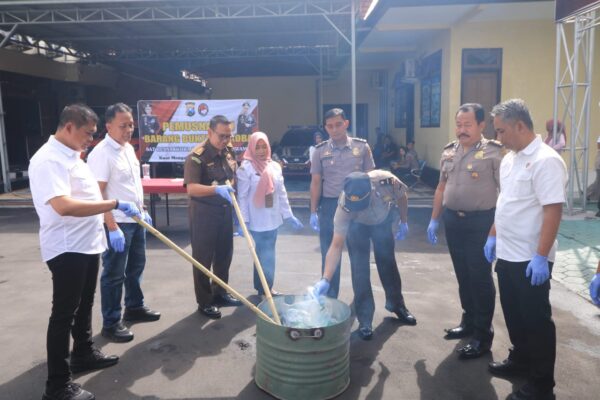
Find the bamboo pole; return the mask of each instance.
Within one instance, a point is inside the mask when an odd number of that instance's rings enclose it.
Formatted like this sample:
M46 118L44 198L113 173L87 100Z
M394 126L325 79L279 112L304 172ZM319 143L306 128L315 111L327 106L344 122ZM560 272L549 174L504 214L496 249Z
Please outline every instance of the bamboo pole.
M277 324L282 325L275 305L272 297L271 290L268 286L261 264L256 253L255 246L247 228L235 195L234 193L230 193L233 205L237 215L240 226L241 226L249 248L253 256L255 267L257 270L262 286L274 319ZM226 184L230 185L230 181L226 181Z
M134 221L141 225L165 244L175 251L192 264L203 273L211 278L213 282L214 282L229 292L253 311L262 318L270 322L274 323L276 322L242 295L231 287L217 276L209 270L169 239L156 229L138 217L133 217Z

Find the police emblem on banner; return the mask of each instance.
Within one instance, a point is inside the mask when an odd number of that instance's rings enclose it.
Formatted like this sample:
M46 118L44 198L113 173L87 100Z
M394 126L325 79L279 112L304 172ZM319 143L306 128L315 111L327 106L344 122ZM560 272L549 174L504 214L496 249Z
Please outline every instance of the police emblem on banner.
M205 103L201 103L198 107L198 114L202 116L206 116L208 114L209 110L209 108L207 104Z

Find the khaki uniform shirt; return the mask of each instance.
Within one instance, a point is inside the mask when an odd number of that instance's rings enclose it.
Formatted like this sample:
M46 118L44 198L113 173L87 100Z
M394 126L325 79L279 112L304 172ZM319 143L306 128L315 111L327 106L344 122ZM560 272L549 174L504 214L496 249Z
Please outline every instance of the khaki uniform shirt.
M322 197L337 198L342 191L345 177L352 172L359 171L367 172L373 170L375 166L371 150L367 142L363 139L352 137L348 137L346 143L341 146L336 146L331 139L323 142L316 146L311 161L311 174L320 174L323 180L322 193Z
M184 164L184 185L194 183L211 186L224 185L228 179L233 185L237 165L232 148L229 146L219 152L207 139L193 149L191 153L186 158ZM230 203L219 195L202 197L191 197L192 203L195 201L216 205L227 205Z
M367 225L376 225L382 223L387 218L390 211L397 210L397 206L399 199L403 197L407 190L407 186L389 171L379 170L373 170L368 173L371 180L371 193L369 206L364 210L356 212L349 212L345 207L345 194L343 191L339 197L338 206L334 218L334 232L345 236L352 221Z
M495 207L499 189L499 168L504 152L502 144L497 141L483 138L465 153L464 149L458 141L451 142L443 150L440 165L440 181L446 182L443 198L443 206L453 210L467 211L488 210Z

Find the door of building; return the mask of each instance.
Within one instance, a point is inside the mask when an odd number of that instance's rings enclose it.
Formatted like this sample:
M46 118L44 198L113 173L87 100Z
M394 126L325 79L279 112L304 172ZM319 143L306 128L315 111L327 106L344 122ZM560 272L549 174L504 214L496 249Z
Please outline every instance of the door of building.
M495 138L495 134L492 122L489 118L489 113L493 107L500 102L500 91L502 60L502 49L463 49L462 75L461 104L468 103L478 103L483 106L486 114L486 127L484 133L485 138Z

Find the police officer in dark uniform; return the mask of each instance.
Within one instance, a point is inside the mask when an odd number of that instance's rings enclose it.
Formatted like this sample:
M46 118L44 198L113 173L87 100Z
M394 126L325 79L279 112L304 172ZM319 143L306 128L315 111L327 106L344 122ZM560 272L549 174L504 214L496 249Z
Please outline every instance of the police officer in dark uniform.
M142 135L150 135L157 134L160 130L160 128L157 117L154 115L152 115L152 107L151 103L146 103L143 107L143 112L142 119L140 127L140 131Z
M434 245L437 241L437 232L440 215L444 221L448 246L459 286L459 293L463 314L460 325L451 329L446 329L446 339L455 339L472 336L472 340L465 346L458 350L461 358L476 358L488 352L491 347L494 333L492 325L495 303L495 289L492 277L491 264L486 259L482 250L494 220L495 206L499 191L499 169L501 160L504 153L502 145L498 141L485 139L482 134L485 127L485 113L481 104L469 103L461 106L456 115L456 140L446 145L442 153L440 180L435 193L431 220L427 230L429 241Z
M251 112L249 111L250 107L250 102L244 102L242 106L242 111L239 115L237 121L237 127L236 134L240 135L241 134L251 134L256 124L256 122Z
M331 138L316 146L311 161L311 184L310 189L311 207L310 223L312 228L319 233L322 258L322 273L324 269L326 255L333 237L333 219L337 206L338 197L342 191L344 179L349 173L357 171L366 172L373 170L375 166L370 147L364 139L349 137L347 130L349 123L342 109L334 108L324 114L324 126ZM327 295L333 298L337 298L339 292L340 268L339 262L335 273L331 280L331 286Z
M207 140L196 146L186 158L184 165L184 182L189 198L190 233L193 258L209 269L213 268L214 274L227 283L233 251L233 228L231 194L235 190L225 182L233 182L237 165L231 145L232 130L231 123L223 115L217 115L210 120ZM197 269L193 268L194 285L196 298L200 312L212 319L217 319L222 316L218 306L230 305L236 306L242 303L216 285L211 285L210 278Z
M410 325L416 325L416 319L406 308L401 290L401 280L395 257L394 246L394 237L398 240L403 240L408 233L407 214L408 208L407 187L389 171L374 170L368 173L354 172L345 177L344 190L340 196L334 219L334 233L331 245L328 250L323 277L312 289L312 293L317 297L326 293L342 253L345 237L347 237L351 266L354 295L354 304L359 325L358 335L366 341L372 338L372 323L375 307L370 280L370 246L372 240L378 273L386 295L385 309L396 314L401 321Z

